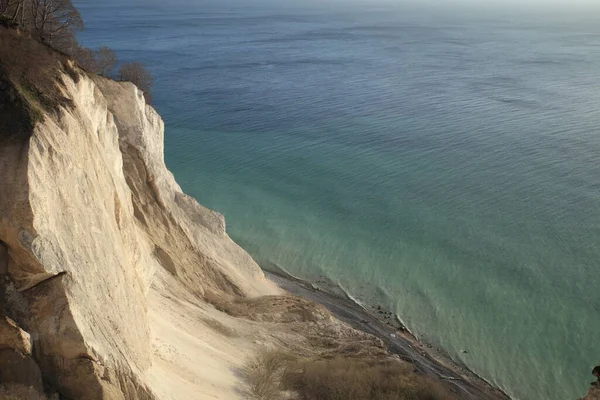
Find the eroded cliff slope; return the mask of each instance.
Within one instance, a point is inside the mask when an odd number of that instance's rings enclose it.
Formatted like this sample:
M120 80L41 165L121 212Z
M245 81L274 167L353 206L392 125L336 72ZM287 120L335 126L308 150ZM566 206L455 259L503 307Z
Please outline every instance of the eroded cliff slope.
M170 287L183 302L185 297L202 298L207 291L249 297L278 292L248 255L228 238L222 216L201 206L183 193L165 166L163 158L163 123L134 85L86 75L67 61L56 60L55 88L66 100L49 108L7 75L3 74L2 131L0 138L0 267L3 311L0 322L1 397L10 395L16 398L45 398L46 394L59 393L66 399L149 399L155 396L149 384L154 351L151 325L154 313L152 298L169 296L150 293L166 286L159 283L171 280ZM32 123L12 124L8 121L23 104L34 109Z
M164 126L162 120L134 85L84 73L74 63L18 31L0 30L0 399L136 400L350 398L367 400L388 390L407 398L445 400L456 399L507 399L502 393L469 375L436 361L408 337L398 346L396 331L359 309L358 314L335 300L323 303L362 330L356 330L332 316L322 305L283 292L266 278L252 258L228 237L223 216L202 206L183 192L165 165L163 153ZM395 357L386 351L385 345L396 352ZM367 323L373 336L364 332Z

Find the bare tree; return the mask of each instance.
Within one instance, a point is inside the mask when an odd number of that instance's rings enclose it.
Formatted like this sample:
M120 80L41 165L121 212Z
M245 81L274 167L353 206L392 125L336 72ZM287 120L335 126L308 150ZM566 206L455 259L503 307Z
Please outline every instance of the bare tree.
M73 55L73 57L78 63L81 68L86 71L92 73L98 73L99 69L97 61L94 56L94 52L91 49L83 47L77 47Z
M4 15L7 10L8 12L8 9L10 5L10 1L8 0L0 0L0 15Z
M25 14L26 0L0 0L0 16L4 16L6 18L10 18L11 22L14 23L21 22L22 24Z
M83 29L83 22L79 13L70 0L29 0L31 8L30 13L30 22L32 29L45 44L53 45L53 41L58 40L66 36L74 36L74 31Z
M12 3L14 3L14 12L12 16L12 22L15 23L20 23L21 27L25 26L25 14L26 1L28 0L12 0Z
M101 46L96 53L96 60L99 74L105 76L112 71L116 63L116 57L115 53L111 49L106 46Z
M134 83L143 93L147 103L151 103L151 94L150 90L152 85L153 80L150 74L141 63L137 62L123 64L119 70L120 79L126 81Z

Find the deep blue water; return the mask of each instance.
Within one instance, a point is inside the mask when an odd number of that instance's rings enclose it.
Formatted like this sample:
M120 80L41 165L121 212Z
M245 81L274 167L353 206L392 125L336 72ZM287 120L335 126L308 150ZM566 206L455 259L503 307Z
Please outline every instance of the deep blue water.
M429 3L311 2L182 1L111 1L79 3L87 27L80 40L88 46L110 45L122 61L144 61L155 77L154 104L166 122L166 161L185 191L226 216L229 234L263 265L276 264L296 275L315 280L324 275L366 304L382 304L396 311L409 328L518 399L572 400L586 392L592 366L600 363L600 246L600 111L600 13L590 9L483 8Z

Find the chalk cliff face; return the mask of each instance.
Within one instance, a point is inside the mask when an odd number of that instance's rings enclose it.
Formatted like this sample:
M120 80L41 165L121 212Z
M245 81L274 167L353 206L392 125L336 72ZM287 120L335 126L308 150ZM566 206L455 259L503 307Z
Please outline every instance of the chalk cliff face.
M0 67L0 400L136 400L249 399L258 389L247 369L258 356L284 350L289 355L315 360L340 356L373 362L396 363L406 369L401 378L427 385L432 382L411 372L414 368L387 353L384 340L355 329L333 317L322 305L284 293L266 278L252 258L228 237L223 216L205 208L184 193L166 167L163 154L164 124L134 85L83 73L67 58L34 41L19 31L0 31ZM461 390L469 398L506 398L492 389L452 379L454 390ZM410 359L423 359L421 365L435 378L431 360L418 349L409 351L411 340L399 347ZM398 337L373 318L359 311L360 324L375 323L371 331L388 340ZM334 302L341 315L354 315L356 310ZM285 398L298 395L278 386L274 390ZM456 372L443 368L444 377ZM34 64L42 56L44 63Z
M153 355L162 330L152 328L160 316L156 304L177 294L192 301L209 293L246 297L278 293L278 289L266 279L252 259L226 235L224 217L201 206L192 198L184 194L165 165L163 155L163 123L134 85L78 73L61 76L63 95L72 102L57 112L46 112L31 131L15 140L0 141L0 284L3 312L0 316L0 398L46 398L54 393L69 399L157 399L156 389L150 386L159 378L153 371ZM178 312L175 308L164 307L159 312Z

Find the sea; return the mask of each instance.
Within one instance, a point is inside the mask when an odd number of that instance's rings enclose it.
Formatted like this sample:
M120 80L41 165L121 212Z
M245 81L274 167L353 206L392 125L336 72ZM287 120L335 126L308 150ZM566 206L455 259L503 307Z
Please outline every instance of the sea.
M141 61L154 76L153 104L165 121L166 162L185 192L226 216L228 234L266 268L279 268L308 281L328 281L368 308L377 304L394 312L413 333L519 400L573 400L585 394L592 378L591 369L600 363L600 8L581 2L430 0L417 1L341 0L76 0L86 24L78 39L87 47L111 46L121 62Z

